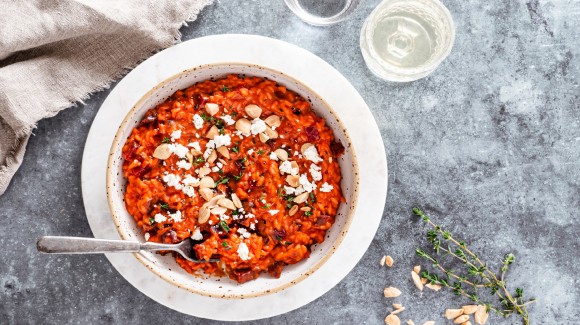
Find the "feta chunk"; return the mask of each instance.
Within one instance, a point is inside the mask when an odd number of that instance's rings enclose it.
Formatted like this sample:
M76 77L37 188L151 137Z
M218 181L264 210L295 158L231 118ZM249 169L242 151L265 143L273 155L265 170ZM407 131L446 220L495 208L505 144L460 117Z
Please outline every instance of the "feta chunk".
M334 188L334 187L326 182L324 183L323 183L320 189L321 192L329 192L333 190Z
M234 121L230 115L225 115L220 118L229 126L235 124L235 119Z
M240 243L237 250L237 253L241 260L249 260L250 258L249 254L249 250L248 246L244 243Z
M183 169L188 170L192 167L192 164L185 160L181 160L176 163L176 164L178 167Z
M159 213L154 216L154 219L156 223L161 223L166 221L168 219L165 216Z
M265 131L266 131L267 127L266 123L262 120L258 118L252 120L251 128L250 128L252 136L253 135L259 134L261 133Z
M323 161L320 157L316 148L314 145L313 145L304 150L304 155L306 158L306 159L316 163Z
M178 175L166 173L162 178L165 183L169 186L171 186L178 190L181 190L182 186L180 183L181 182L181 178Z
M191 236L191 240L192 239L196 241L199 241L203 239L203 235L201 233L199 228L196 228Z
M201 129L203 126L204 121L202 117L200 115L196 114L195 114L193 118L193 122L196 129Z
M173 142L178 139L182 137L181 136L182 131L180 130L176 130L171 133L171 141L173 141Z

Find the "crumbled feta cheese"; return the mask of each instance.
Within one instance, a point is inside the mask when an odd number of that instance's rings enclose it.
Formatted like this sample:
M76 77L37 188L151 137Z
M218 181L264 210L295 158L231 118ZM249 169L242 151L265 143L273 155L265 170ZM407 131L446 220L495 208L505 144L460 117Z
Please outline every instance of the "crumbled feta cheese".
M257 118L253 120L252 121L251 128L250 128L252 136L263 132L266 131L267 127L266 123L262 120L258 118Z
M204 121L202 117L200 115L196 114L195 114L193 118L193 122L196 129L201 129L203 126Z
M207 147L203 154L203 158L206 160L208 159L211 154L213 150L211 147Z
M220 168L216 166L214 166L211 170L214 172L219 172Z
M302 185L301 185L297 187L294 192L294 196L295 194L296 196L301 194L305 192L305 190Z
M208 223L209 225L213 225L213 221L211 220L209 220Z
M242 140L244 137L244 136L243 132L242 132L238 130L234 131L234 134L241 138Z
M160 223L164 222L168 219L165 216L159 213L154 216L154 218L155 222Z
M250 223L250 227L249 225L250 229L255 230L255 224L254 223Z
M180 211L179 210L174 213L168 213L168 216L176 222L180 222L184 219L182 219L182 215Z
M191 236L191 239L198 241L202 240L203 239L203 235L201 233L199 228L196 228Z
M213 140L214 143L216 148L222 147L223 146L227 146L231 145L231 138L229 134L219 135L219 134L215 136Z
M168 174L167 172L162 178L165 183L169 186L171 186L178 190L179 190L183 187L182 186L180 183L181 179L178 175L172 174Z
M188 170L192 167L192 164L185 160L181 160L176 163L176 164L178 167L183 169Z
M269 156L270 159L273 160L278 161L278 158L275 152L271 152Z
M200 182L200 179L194 177L190 175L188 175L183 179L182 183L183 185L198 186Z
M291 161L287 161L289 160L282 162L279 167L280 172L292 175L297 175L299 171L299 169L297 168L292 168Z
M217 162L216 165L218 168L222 168L223 166L224 165L220 162Z
M198 151L201 151L201 147L198 141L194 142L190 143L189 142L188 147L190 147Z
M173 141L173 142L181 137L181 135L182 131L180 130L176 130L171 133L171 141Z
M149 233L145 233L144 237L145 239L145 241L149 241L150 237L150 234Z
M252 235L247 231L248 230L244 228L240 228L236 231L244 238L248 238Z
M295 193L295 188L288 186L284 186L284 188L286 195L291 195Z
M313 181L320 181L322 178L322 173L320 172L321 168L315 164L314 163L310 165L310 167L309 171L312 177Z
M279 210L269 210L268 213L269 213L273 216L277 214L278 212L279 214Z
M299 179L299 182L306 192L311 192L316 189L317 186L313 183L309 182L306 174L302 174Z
M250 259L248 246L244 243L240 243L237 250L237 253L241 260L248 260Z
M230 217L228 215L224 214L220 214L219 217L221 221L225 221L229 220Z
M251 149L247 151L247 154L250 155L254 153L254 149Z
M234 121L230 115L225 115L220 118L228 125L232 125L235 124L235 119Z
M185 186L182 188L182 192L188 196L190 197L194 197L195 195L195 191L193 186Z
M304 152L304 157L305 155L306 159L311 161L315 163L321 162L322 160L320 157L316 148L313 144L312 146L308 147Z
M180 158L185 158L185 156L189 150L184 146L180 144L174 143L170 144L168 146L169 151L175 154Z
M334 187L326 182L324 183L323 183L320 189L321 192L328 192L332 191Z

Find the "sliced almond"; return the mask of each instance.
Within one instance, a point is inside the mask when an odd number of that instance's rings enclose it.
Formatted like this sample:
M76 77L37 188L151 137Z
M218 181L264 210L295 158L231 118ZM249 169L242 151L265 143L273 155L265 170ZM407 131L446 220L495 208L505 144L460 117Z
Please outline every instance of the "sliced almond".
M395 310L399 309L404 308L402 304L398 303L393 303L392 306L393 304L393 308L397 309Z
M422 324L424 325L435 325L435 321L427 321Z
M423 282L422 284L421 279L418 274L412 271L411 274L413 281L416 287L421 291L423 290Z
M313 146L313 144L311 143L306 143L302 145L301 148L301 152L304 156L304 152L309 148Z
M238 196L234 193L231 195L232 201L233 203L236 208L242 208L242 203Z
M217 204L218 201L225 197L226 196L222 194L214 196L210 201L209 201L205 203L209 208L213 208L218 205Z
M294 203L299 204L304 203L307 199L309 194L310 193L306 192L295 197L293 201Z
M387 256L385 260L385 262L388 267L392 267L394 262L393 258L391 256Z
M231 210L235 210L236 208L232 200L226 198L222 198L216 203L219 205L226 208Z
M471 314L475 313L478 307L477 305L465 305L467 306L462 306L463 312L465 314Z
M207 160L207 162L211 164L214 163L217 158L217 155L216 150L212 150L212 151L208 157Z
M454 324L461 324L469 320L469 315L462 315L460 316L456 318L455 317Z
M206 103L205 106L207 113L213 116L219 111L219 107L218 104L212 103Z
M169 149L169 144L164 144L166 143L158 145L153 153L153 157L159 159L164 160L170 157L171 156L171 152Z
M259 136L259 138L262 143L266 143L270 138L264 133L260 133Z
M448 319L454 319L462 315L463 315L463 309L446 309L445 313L445 317Z
M200 182L200 187L203 188L213 188L215 187L215 183L213 179L211 177L207 176L205 177L203 177Z
M260 117L262 110L259 106L252 104L249 105L245 107L245 111L249 117L250 116L253 119Z
M415 265L417 266L414 266L413 270L415 273L420 274L421 268L421 266L419 265Z
M411 320L407 320L406 324L407 322L407 325L415 325L413 321Z
M215 125L210 128L210 130L206 133L205 137L211 139L215 139L213 138L219 134L219 130L218 129Z
M430 289L436 291L438 291L442 288L441 285L436 284L426 283L425 286L426 287Z
M470 322L469 320L465 322L460 325L472 325L471 320Z
M386 257L387 256L383 256L380 261L380 265L383 266L385 265Z
M391 311L391 315L395 315L400 313L404 311L406 308L404 307L400 307L402 308L397 309L392 312Z
M279 116L275 115L271 115L264 119L264 122L271 127L277 128L278 127L281 125L281 120Z
M298 187L299 185L299 178L301 178L297 175L287 175L286 177L286 181L290 186L294 187Z
M214 194L212 190L204 187L205 188L200 188L198 191L204 200L209 201L212 199Z
M200 210L199 209L198 219L198 223L201 224L205 224L208 220L210 216L210 213L209 208L202 206Z
M205 167L200 167L198 170L198 176L203 178L204 176L208 175L211 171L212 170L208 167L203 166Z
M385 324L388 325L400 325L400 320L398 316L391 314L385 318Z
M425 278L421 278L421 282L424 286L425 285L428 283L428 280Z
M264 132L269 138L274 139L278 138L278 132L269 127L266 127L266 130Z
M187 160L190 164L193 163L193 154L191 152L187 152L186 155L185 154Z
M299 166L297 162L295 161L291 161L291 168L294 169L299 169Z
M297 212L299 208L297 205L296 205L292 206L292 207L289 212L289 216L292 216L297 213Z
M223 146L216 149L218 153L222 156L227 159L230 159L230 154L228 148L224 146Z
M485 305L478 305L478 307L476 311L475 310L474 318L475 322L480 325L484 325L486 322L488 317L487 308Z
M306 212L311 211L311 208L309 207L304 207L300 208L301 211L305 211Z
M226 211L227 213L227 208L220 206L216 206L210 210L211 214L216 215L220 215L225 213Z
M286 151L282 149L276 149L274 152L278 158L279 160L284 161L288 160L288 155L287 151Z
M190 152L192 155L196 157L202 155L202 152L196 149L191 149Z
M244 134L250 134L251 130L251 123L248 119L242 118L238 120L237 120L235 125L236 129Z
M384 289L384 296L388 298L392 298L397 297L401 295L401 291L398 289L394 287L388 287Z

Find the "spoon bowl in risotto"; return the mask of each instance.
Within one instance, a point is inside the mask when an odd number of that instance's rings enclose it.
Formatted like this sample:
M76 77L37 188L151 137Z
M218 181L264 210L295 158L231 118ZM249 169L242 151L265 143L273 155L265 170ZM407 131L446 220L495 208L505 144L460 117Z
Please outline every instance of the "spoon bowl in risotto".
M239 64L215 64L190 69L162 83L143 97L130 112L119 129L112 146L108 165L107 194L114 221L122 238L159 243L177 243L191 239L196 257L205 263L195 263L171 252L136 254L137 258L150 269L169 282L197 293L214 297L235 298L251 297L276 292L294 284L316 271L339 246L351 222L357 199L358 175L356 160L346 130L326 102L305 85L282 73L258 66Z

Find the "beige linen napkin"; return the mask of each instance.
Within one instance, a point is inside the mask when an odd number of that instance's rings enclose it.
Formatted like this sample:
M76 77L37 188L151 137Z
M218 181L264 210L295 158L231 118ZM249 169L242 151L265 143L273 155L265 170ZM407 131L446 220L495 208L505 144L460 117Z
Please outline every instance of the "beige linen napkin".
M0 84L0 194L4 193L12 177L22 162L27 142L37 122L41 119L53 116L61 110L87 98L93 92L106 88L114 80L156 51L174 44L180 38L179 29L186 21L193 21L201 9L213 0L126 0L114 1L92 0L70 0L66 1L50 0L22 1L0 0Z

